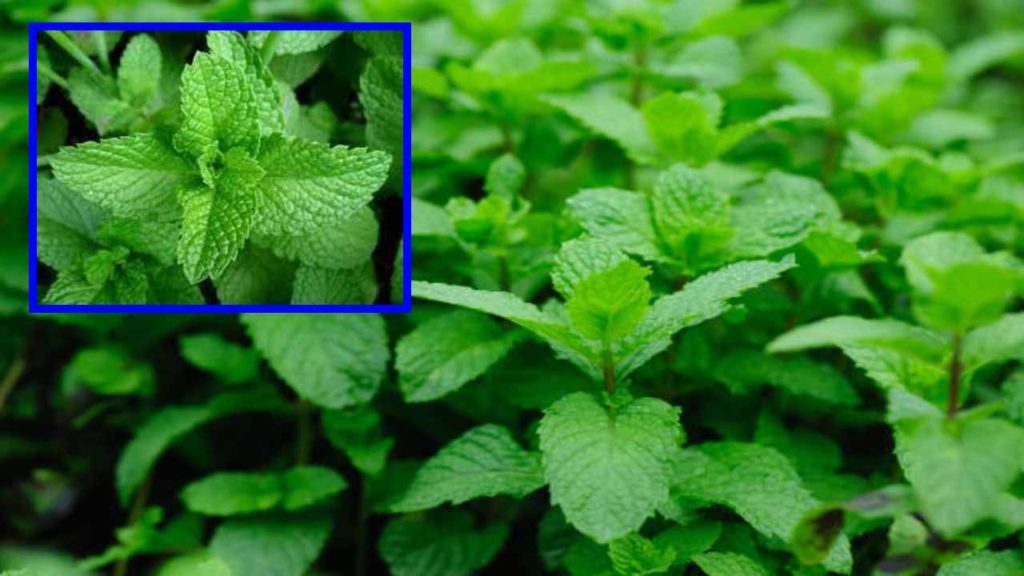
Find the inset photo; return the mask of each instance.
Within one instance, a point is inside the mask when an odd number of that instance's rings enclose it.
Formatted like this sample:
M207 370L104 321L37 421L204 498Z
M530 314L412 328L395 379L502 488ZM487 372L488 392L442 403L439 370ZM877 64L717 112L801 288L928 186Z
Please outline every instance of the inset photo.
M408 312L410 287L402 272L409 271L410 171L405 159L409 145L409 74L410 26L406 23L168 24L32 24L30 31L30 88L36 106L30 111L30 250L30 312Z

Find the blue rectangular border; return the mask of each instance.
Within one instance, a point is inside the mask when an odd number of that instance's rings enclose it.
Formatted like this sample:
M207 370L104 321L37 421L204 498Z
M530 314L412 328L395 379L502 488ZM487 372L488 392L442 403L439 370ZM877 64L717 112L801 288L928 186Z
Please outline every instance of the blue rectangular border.
M29 255L29 313L241 313L409 313L411 309L412 235L411 228L412 171L411 166L411 22L272 22L131 23L121 22L73 23L54 22L50 23L29 23ZM37 266L36 157L37 153L36 58L38 32L48 30L138 31L281 30L390 31L400 31L403 35L403 220L402 249L403 284L402 304L338 305L209 305L66 305L42 304L37 302Z

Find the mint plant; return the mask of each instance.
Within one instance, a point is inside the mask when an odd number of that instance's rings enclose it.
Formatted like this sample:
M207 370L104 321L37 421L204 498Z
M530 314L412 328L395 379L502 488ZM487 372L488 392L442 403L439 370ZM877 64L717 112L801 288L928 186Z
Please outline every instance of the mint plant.
M217 185L267 186L263 153L287 141L317 149L341 143L391 155L371 207L382 232L375 254L376 287L402 281L385 231L403 161L413 166L411 227L413 311L406 315L24 315L27 234L22 220L2 217L27 210L25 174L13 170L0 187L0 287L0 574L214 576L555 574L572 576L707 575L1019 576L1024 573L1024 202L1022 72L1024 14L1014 2L345 2L160 2L3 8L9 20L165 18L412 21L413 146L403 159L395 113L403 63L391 35L230 36L272 76L282 108L284 130L211 131L219 155L178 151L174 131L186 127L180 81L185 65L225 58L199 36L153 34L163 70L153 92L122 90L118 77L135 36L72 34L68 40L111 81L105 101L143 102L103 125L69 107L71 70L90 67L44 36L49 75L40 76L40 211L86 244L50 242L45 251L58 266L103 280L102 298L131 293L158 273L175 277L164 285L195 293L166 220L133 218L96 203L51 175L53 162L87 125L104 141L150 133L186 165L194 195L166 195L173 210L219 198ZM353 254L328 235L286 239L259 230L307 217L297 208L253 225L236 258L201 288L221 301L291 301L302 283L316 299L363 290L337 262ZM26 48L2 39L3 85L24 91ZM26 121L15 116L0 128L3 157L25 162ZM204 141L199 128L178 139ZM244 134L259 134L253 153Z
M329 107L301 109L290 86L269 67L275 57L317 54L337 38L337 32L208 32L204 49L183 66L162 66L165 52L149 34L132 35L124 48L114 76L105 50L98 66L69 35L58 31L47 35L76 62L65 83L71 100L102 136L129 133L62 148L47 159L57 183L39 186L48 195L61 194L62 200L41 198L38 231L39 259L58 273L43 302L57 304L204 303L198 286L209 279L220 303L369 303L377 294L372 257L380 232L371 201L387 180L392 159L394 125L401 134L401 82L383 82L380 61L400 61L401 45L372 44L359 88L364 90L367 115L366 142L384 149L330 145L331 128L324 132L314 123L320 117L338 123ZM243 257L247 250L282 260L281 289L261 293L238 289L250 268L262 265ZM41 57L41 78L60 78ZM77 213L89 212L89 225L76 227ZM117 42L97 31L91 39ZM374 46L393 56L373 56Z

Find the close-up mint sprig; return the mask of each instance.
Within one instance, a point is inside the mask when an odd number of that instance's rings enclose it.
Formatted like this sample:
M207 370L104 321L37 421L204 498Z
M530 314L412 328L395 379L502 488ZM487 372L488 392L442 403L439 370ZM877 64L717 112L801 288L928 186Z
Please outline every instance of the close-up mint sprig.
M310 304L371 303L377 299L373 254L378 244L378 221L371 203L389 177L393 157L386 150L330 144L336 119L328 107L302 109L285 77L268 67L275 57L323 53L341 33L328 31L210 32L204 37L205 49L195 53L179 73L162 63L170 51L143 32L129 37L115 71L106 59L98 66L64 31L51 31L46 35L74 61L67 82L61 81L73 103L103 137L61 148L46 159L54 177L39 175L38 259L58 273L42 302L49 304L163 304L222 303L263 304L288 302ZM392 67L400 54L377 58L371 54L364 74L367 116L378 122L401 122L401 110L385 110L393 117L381 118L380 98L401 98L400 86L374 83L380 59ZM277 290L246 291L240 278L270 264L247 262L260 254L280 260ZM45 57L40 78L58 78ZM314 111L329 122L327 130L311 124ZM203 295L198 286L210 280L212 296ZM105 39L108 32L92 32L90 38ZM47 44L40 44L40 55L48 54ZM88 212L88 223L77 217Z

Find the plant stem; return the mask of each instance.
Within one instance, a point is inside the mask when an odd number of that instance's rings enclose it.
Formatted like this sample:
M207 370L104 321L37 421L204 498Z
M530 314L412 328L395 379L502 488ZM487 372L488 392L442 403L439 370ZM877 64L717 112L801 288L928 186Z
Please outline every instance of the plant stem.
M96 43L98 55L100 59L100 64L104 72L109 75L111 71L111 66L109 60L108 49L105 34L103 31L93 31L92 35Z
M829 123L826 131L822 154L820 178L823 186L828 187L834 173L838 157L841 133L834 123Z
M63 31L47 31L46 34L74 59L82 65L99 74L103 74L99 68L79 46Z
M609 396L613 396L616 392L616 388L614 368L614 363L610 346L606 341L603 352L603 377L605 389Z
M296 466L305 466L310 460L313 438L313 427L311 417L311 408L308 402L304 399L299 401L297 408L297 427L296 450Z
M44 64L37 64L37 73L47 77L53 82L62 88L66 90L68 89L68 83L64 78L55 72L48 66Z
M8 397L23 374L27 365L27 350L23 348L13 360L7 370L0 384L0 413L1 413Z
M139 521L145 509L148 499L152 484L152 474L148 474L136 493L129 515L128 522L129 527ZM131 558L126 556L118 559L113 571L113 576L124 576L127 574L128 564Z
M507 292L511 290L511 282L508 258L506 254L502 254L498 256L499 278L498 277L500 289Z
M949 367L949 396L947 406L947 417L952 418L956 416L958 410L962 375L961 352L961 335L957 333L953 335L952 352L952 356Z
M643 40L638 40L635 45L633 55L633 63L634 67L630 97L630 102L634 108L639 108L643 100L644 88L644 82L643 73L646 66L647 56L646 45ZM636 166L633 160L627 159L625 175L626 185L627 189L632 190L636 188Z
M264 65L268 65L273 57L276 45L280 37L279 31L270 31L267 36L260 50L260 55Z

